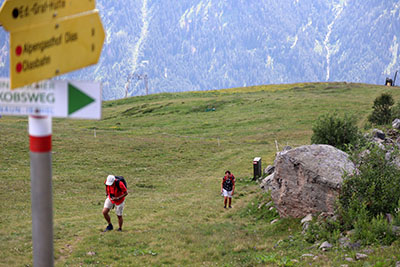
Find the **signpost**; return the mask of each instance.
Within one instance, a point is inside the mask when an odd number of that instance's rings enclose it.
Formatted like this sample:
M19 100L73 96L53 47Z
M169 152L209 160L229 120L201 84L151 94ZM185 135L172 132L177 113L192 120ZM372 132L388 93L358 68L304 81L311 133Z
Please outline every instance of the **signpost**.
M23 87L17 90L11 91L9 87L9 79L4 78L0 78L0 114L4 115L21 116L25 115L46 116L64 118L99 119L101 119L101 88L100 83L96 82L73 81L57 80L44 81L30 86Z
M46 79L90 65L97 63L100 56L105 36L98 12L92 11L78 16L68 17L60 19L53 23L43 24L29 28L21 29L10 34L10 63L11 89L17 88L41 80Z
M0 8L0 25L10 32L10 79L0 79L0 114L9 115L29 115L29 128L31 172L32 233L33 241L33 265L37 267L54 267L53 242L53 234L51 148L52 117L84 118L101 119L101 89L99 83L83 82L53 81L43 82L14 91L9 90L30 84L97 63L100 56L105 35L98 12L94 10L95 6L95 0L6 0Z
M8 0L3 3L0 13L0 24L8 31L13 31L22 28L26 28L37 24L54 22L56 19L80 13L95 9L95 0L37 0L33 1L21 0Z

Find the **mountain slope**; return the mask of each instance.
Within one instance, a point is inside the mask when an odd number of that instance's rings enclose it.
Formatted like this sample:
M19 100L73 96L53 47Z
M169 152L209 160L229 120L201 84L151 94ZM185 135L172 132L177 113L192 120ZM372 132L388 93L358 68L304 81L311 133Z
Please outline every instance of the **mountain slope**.
M233 0L229 1L201 0L163 1L147 0L116 1L97 0L97 5L107 32L107 38L99 64L65 76L69 78L99 80L103 82L105 99L121 98L127 95L142 95L146 92L145 81L138 76L127 83L128 77L133 74L140 75L148 74L149 93L216 89L265 84L326 81L340 81L382 84L387 76L393 77L395 71L400 69L400 2L396 0L381 1L343 0L330 0L314 1L310 0L254 1ZM4 31L0 35L0 75L7 75L7 53L4 48L5 36Z

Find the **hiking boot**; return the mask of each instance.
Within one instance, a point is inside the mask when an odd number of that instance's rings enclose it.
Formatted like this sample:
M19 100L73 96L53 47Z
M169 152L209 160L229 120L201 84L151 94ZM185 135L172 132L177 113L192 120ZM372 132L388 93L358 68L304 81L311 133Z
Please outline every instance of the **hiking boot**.
M232 208L232 206L229 206L229 208Z
M113 230L113 225L111 224L109 224L104 231L105 232Z
M223 207L226 209L226 206Z
M122 232L122 229L120 228L119 227L117 231Z

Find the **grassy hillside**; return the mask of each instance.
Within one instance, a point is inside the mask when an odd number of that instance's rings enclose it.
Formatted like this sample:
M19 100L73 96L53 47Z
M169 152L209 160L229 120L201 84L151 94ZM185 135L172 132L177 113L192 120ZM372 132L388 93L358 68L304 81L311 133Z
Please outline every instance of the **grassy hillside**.
M340 114L354 114L362 127L372 109L373 100L383 92L391 92L397 102L400 98L400 89L361 84L332 83L303 84L263 86L216 91L150 95L103 103L103 119L99 121L53 119L53 190L55 266L152 266L170 265L179 266L219 266L290 265L294 259L297 266L322 265L341 266L345 256L354 256L355 251L340 251L322 252L297 238L300 231L299 220L285 219L271 225L270 221L276 217L276 213L264 207L270 198L261 192L257 184L249 181L252 176L252 158L261 155L263 168L272 163L276 152L276 140L280 149L285 145L296 146L310 143L311 125L319 115L336 111ZM26 117L1 117L0 122L0 200L2 204L0 211L0 250L2 254L1 266L31 266L32 260L29 148ZM106 225L101 213L105 197L103 183L108 173L127 177L129 193L125 210L124 232L101 233ZM376 248L369 258L361 262L346 264L363 266L367 261L370 265L389 266L400 259L400 245L398 241L390 247ZM239 179L232 209L223 210L223 199L219 194L221 178L227 168ZM318 258L301 257L304 253L313 253ZM111 214L113 224L118 224L113 210Z

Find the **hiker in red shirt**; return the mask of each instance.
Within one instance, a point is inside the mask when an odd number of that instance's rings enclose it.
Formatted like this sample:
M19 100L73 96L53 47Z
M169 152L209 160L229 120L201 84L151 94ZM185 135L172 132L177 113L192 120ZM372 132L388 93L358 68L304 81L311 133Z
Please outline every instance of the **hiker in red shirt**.
M125 203L125 198L128 194L127 189L123 182L118 179L116 179L114 175L109 175L105 181L107 197L104 204L103 213L104 217L108 223L108 225L104 232L113 230L113 227L109 213L110 210L115 207L116 211L116 214L118 218L119 227L118 231L122 231L123 219L122 215Z
M234 193L235 187L235 178L233 174L228 170L225 173L225 175L222 180L221 187L221 193L224 197L224 208L228 207L227 206L227 201L230 209L231 208L232 208L231 204L232 200L232 197Z

